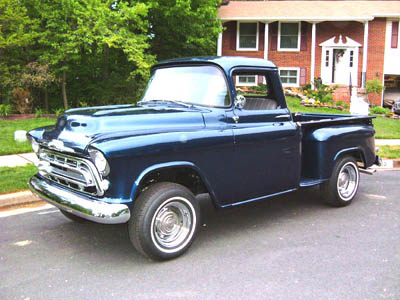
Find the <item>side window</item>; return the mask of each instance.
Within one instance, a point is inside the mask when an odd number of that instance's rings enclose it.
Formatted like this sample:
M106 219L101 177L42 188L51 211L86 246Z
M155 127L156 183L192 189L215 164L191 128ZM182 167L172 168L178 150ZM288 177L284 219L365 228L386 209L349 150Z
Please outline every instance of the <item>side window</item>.
M264 73L258 73L244 72L238 71L233 74L233 80L235 85L236 95L242 95L246 98L246 102L243 108L245 110L271 110L280 108L277 103L275 95L273 91L272 84L271 80L268 75L268 72Z

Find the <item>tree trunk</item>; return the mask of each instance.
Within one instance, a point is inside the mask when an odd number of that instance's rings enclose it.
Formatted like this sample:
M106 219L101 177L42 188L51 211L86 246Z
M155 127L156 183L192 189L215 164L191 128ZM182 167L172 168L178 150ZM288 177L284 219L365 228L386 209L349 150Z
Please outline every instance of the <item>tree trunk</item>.
M45 95L44 94L45 98L44 97L45 104L45 110L47 114L49 112L48 101L48 89L46 86L44 91Z
M64 69L62 79L62 94L64 106L65 110L69 109L68 108L67 96L66 89L66 72Z
M103 80L108 80L109 78L109 60L110 50L108 46L106 45L104 45L103 48L103 53L104 53L106 58L106 62L103 65Z

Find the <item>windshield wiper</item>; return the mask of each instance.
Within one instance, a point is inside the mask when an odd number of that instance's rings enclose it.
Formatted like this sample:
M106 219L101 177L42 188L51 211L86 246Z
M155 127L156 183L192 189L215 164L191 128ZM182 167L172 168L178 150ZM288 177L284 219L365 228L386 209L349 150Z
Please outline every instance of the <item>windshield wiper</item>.
M164 102L177 104L185 107L192 108L193 106L193 104L189 104L181 101L175 100L166 100L158 99L154 99L152 100L143 100L138 102L138 104L150 103L155 102Z

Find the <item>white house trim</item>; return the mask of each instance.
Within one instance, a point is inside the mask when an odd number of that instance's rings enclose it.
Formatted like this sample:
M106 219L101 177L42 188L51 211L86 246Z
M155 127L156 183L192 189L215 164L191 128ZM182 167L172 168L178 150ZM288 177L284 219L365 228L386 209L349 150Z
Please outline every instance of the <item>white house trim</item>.
M359 49L362 45L346 36L346 42L344 42L341 34L337 43L335 43L335 36L322 43L318 45L322 47L321 58L321 79L324 84L330 84L335 83L332 78L333 70L334 59L333 55L335 50L340 49L346 50L346 53L350 59L350 51L354 51L353 52L352 68L350 65L346 65L349 72L351 74L352 86L358 86L358 63ZM346 78L345 84L349 84ZM349 60L345 63L348 64ZM328 53L328 56L325 54ZM325 59L328 57L328 60Z
M269 29L269 23L265 23L265 28L264 45L264 59L268 60L268 51Z
M218 35L217 48L217 56L222 56L222 33L221 31Z
M286 70L290 71L293 70L297 71L296 82L295 84L287 83L283 83L282 81L282 86L287 87L298 87L300 82L300 68L298 67L279 67L278 69L279 71L279 75L281 70Z
M237 24L237 28L236 47L236 51L258 51L259 45L259 22L257 21L251 22L253 21L242 22L238 21ZM240 48L240 24L243 23L253 23L257 24L256 39L256 48Z
M315 56L316 38L316 23L312 23L312 34L311 53L311 68L310 81L312 85L314 85L315 69Z
M296 17L265 17L259 16L261 17L246 17L224 18L220 18L224 22L231 21L258 22L262 22L289 21L298 22L302 21L307 22L314 22L319 21L317 22L332 21L350 21L363 22L370 21L374 19L374 17L368 16L361 16L351 17L347 16L339 17L300 17L302 16Z
M277 46L278 51L286 52L287 51L294 52L298 52L300 51L301 35L301 23L300 21L292 22L283 22L279 21L278 28L278 48ZM281 40L281 23L297 23L298 25L298 33L297 48L281 48L281 44L280 46Z
M368 26L369 22L367 20L364 24L364 39L363 43L364 49L363 54L362 73L362 87L365 88L366 84L366 78L367 66L368 48L368 30L369 32Z

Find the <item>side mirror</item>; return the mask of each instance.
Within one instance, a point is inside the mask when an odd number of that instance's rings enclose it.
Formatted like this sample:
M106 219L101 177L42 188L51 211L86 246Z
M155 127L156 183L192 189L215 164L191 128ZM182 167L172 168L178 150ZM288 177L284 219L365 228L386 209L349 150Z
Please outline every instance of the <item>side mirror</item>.
M246 98L242 95L237 95L234 102L235 108L241 109L245 106L246 102Z

